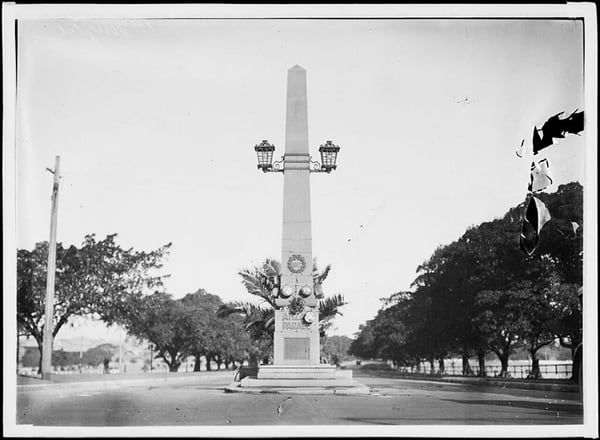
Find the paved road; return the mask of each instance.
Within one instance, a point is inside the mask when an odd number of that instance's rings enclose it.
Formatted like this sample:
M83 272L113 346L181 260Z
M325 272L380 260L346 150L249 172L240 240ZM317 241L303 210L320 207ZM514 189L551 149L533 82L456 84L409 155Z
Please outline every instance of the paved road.
M528 424L583 424L583 407L575 393L568 393L493 387L390 378L360 377L360 382L371 387L372 393L368 396L304 395L225 393L222 388L231 381L231 373L216 372L203 375L192 382L158 382L154 385L112 387L105 389L63 386L21 390L17 394L17 424L32 424L38 426L88 426L255 425L365 425Z

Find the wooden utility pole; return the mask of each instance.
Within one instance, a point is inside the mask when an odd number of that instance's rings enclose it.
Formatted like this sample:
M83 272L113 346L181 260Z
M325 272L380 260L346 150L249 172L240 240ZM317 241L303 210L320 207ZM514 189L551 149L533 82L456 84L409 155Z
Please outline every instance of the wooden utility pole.
M53 319L53 308L55 288L56 256L57 215L58 207L58 197L60 173L60 156L56 156L54 170L46 169L54 174L52 196L50 234L50 239L48 247L47 281L46 290L45 317L45 321L43 337L42 370L42 379L48 379L51 372L52 364L53 326L52 317Z

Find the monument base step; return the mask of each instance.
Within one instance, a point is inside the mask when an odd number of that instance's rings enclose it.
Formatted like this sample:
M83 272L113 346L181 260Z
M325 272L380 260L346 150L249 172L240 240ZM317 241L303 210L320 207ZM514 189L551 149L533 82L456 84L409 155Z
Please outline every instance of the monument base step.
M263 365L259 366L256 379L281 379L290 380L299 379L303 380L314 379L333 380L339 377L347 377L349 372L350 379L353 373L349 370L344 372L344 374L339 374L334 365L322 364L317 365Z
M307 387L336 387L345 386L349 387L354 385L354 381L351 377L347 378L323 379L256 379L248 377L240 381L240 386L243 388L259 387L257 388L280 387L292 388Z
M268 394L298 394L321 395L369 395L370 391L369 387L351 379L315 380L261 380L247 377L240 382L235 382L224 388L225 392L233 393Z

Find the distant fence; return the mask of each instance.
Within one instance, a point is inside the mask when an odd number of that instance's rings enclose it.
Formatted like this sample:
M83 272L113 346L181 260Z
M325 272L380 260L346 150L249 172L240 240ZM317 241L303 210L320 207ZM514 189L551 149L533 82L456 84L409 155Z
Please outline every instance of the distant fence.
M542 378L547 379L569 379L572 374L572 361L548 361L540 360L539 368ZM513 363L509 363L508 370L510 377L526 379L531 371L531 361L517 361ZM462 376L462 361L445 360L444 365L444 374L450 376ZM398 371L405 373L410 373L431 374L431 367L429 363L421 363L419 370L415 367L399 367ZM487 377L495 377L500 373L501 367L500 363L486 363L485 372ZM479 375L479 366L470 363L471 369L475 376ZM434 374L441 374L437 360L434 365Z

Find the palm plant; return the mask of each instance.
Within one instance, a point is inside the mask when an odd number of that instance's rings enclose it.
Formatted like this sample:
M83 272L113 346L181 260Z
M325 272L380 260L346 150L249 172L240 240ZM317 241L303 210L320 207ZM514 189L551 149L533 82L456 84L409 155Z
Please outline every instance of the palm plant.
M277 278L280 273L280 262L274 259L267 258L261 266L240 270L239 274L242 278L242 283L250 293L262 299L259 304L246 301L237 302L226 304L220 307L219 316L226 316L234 313L238 313L245 317L246 329L255 340L272 340L274 329L274 311L277 307L271 293L277 284ZM319 300L319 316L320 332L322 336L330 325L336 315L343 315L339 310L345 303L343 295L339 294ZM313 278L315 286L320 286L327 277L331 269L331 265L328 265L320 272L314 259L313 264Z
M332 322L336 315L343 316L339 309L343 305L347 304L344 300L343 295L337 294L323 299L319 301L319 327L320 337L324 337L326 331L332 324Z

